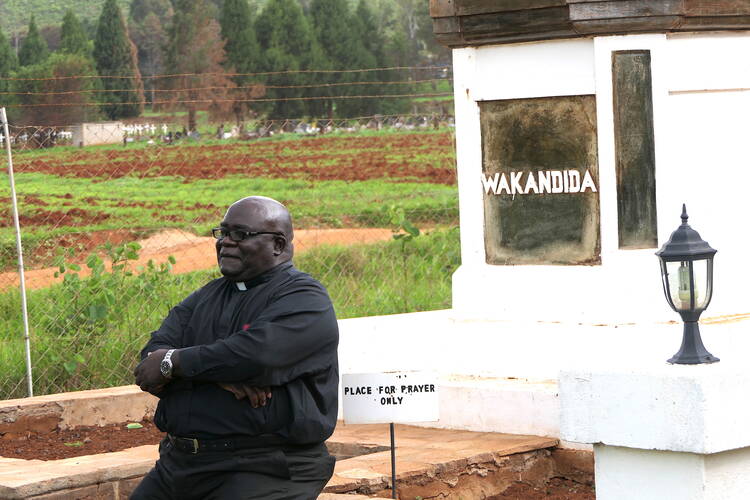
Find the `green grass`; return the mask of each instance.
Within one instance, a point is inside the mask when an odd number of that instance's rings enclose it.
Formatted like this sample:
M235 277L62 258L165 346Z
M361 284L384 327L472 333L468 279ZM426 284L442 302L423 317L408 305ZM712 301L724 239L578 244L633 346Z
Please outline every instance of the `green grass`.
M301 180L250 178L235 176L214 180L201 180L185 183L178 179L161 177L140 179L133 177L125 177L95 184L88 179L60 177L34 173L17 176L17 190L24 193L19 204L19 213L29 215L40 209L47 212L66 211L73 206L90 212L109 215L107 219L97 222L82 217L77 219L76 226L22 225L22 240L29 264L33 267L49 265L49 255L57 248L56 241L63 236L83 232L128 229L141 236L169 227L184 229L200 235L208 235L210 228L219 224L226 206L247 194L257 193L284 201L292 213L297 227L386 227L390 224L390 210L392 206L401 207L412 221L421 224L449 223L457 220L457 194L454 186L418 183L393 183L381 180L355 182L331 181L312 182ZM15 252L14 228L10 225L0 228L0 263L5 269L14 266ZM28 194L46 200L47 206L41 207L23 202ZM145 205L118 206L124 200ZM87 198L96 198L97 206L88 206ZM195 202L214 206L194 209ZM72 198L52 196L71 192ZM6 189L0 189L0 196L9 196Z
M379 165L405 166L405 172L428 172L454 164L452 148L446 140L446 131L429 131L416 132L364 131L354 134L339 133L302 141L294 134L284 134L246 144L212 140L169 146L148 146L143 142L127 146L62 147L14 152L24 249L31 267L46 266L56 250L58 240L67 235L127 229L139 238L164 228L179 228L204 236L220 220L226 207L234 201L249 194L262 194L283 201L292 213L296 227L389 227L393 206L402 209L410 220L423 226L456 222L458 215L456 185L430 183L422 178L377 178ZM253 173L245 174L234 173L215 179L192 179L162 174L164 165L211 165L220 162ZM316 173L356 171L369 157L375 178L359 181L309 179ZM7 224L0 226L0 267L7 269L15 265L15 247L13 226ZM392 146L404 137L417 139L402 150ZM258 165L269 165L270 175L256 175ZM0 182L0 197L8 198L10 194L8 185ZM122 177L106 177L118 169L125 169ZM60 215L72 211L73 217L60 220ZM41 164L45 173L30 171Z
M132 383L132 372L138 352L170 308L192 291L217 276L215 271L202 271L174 276L163 270L151 269L138 276L126 276L122 273L104 273L98 276L29 292L35 394L104 387ZM347 247L318 247L294 259L297 267L313 275L328 288L339 318L344 318L450 308L450 277L460 262L458 231L454 228L435 230L408 241L402 240ZM4 367L0 381L0 399L25 396L24 349L19 295L16 290L0 294L0 366Z

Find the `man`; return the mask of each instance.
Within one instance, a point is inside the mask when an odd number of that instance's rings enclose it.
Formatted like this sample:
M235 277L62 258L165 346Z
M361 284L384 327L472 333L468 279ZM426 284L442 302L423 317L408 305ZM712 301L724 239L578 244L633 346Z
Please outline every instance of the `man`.
M219 267L223 277L209 283L175 306L143 350L140 363L135 370L136 382L142 389L160 397L155 416L156 425L168 434L160 446L160 458L132 495L131 499L315 499L332 475L335 458L329 455L324 443L335 427L337 414L338 370L337 358L338 330L334 310L324 286L292 266L293 253L291 217L284 206L273 199L258 196L245 198L230 206L219 228L213 229Z

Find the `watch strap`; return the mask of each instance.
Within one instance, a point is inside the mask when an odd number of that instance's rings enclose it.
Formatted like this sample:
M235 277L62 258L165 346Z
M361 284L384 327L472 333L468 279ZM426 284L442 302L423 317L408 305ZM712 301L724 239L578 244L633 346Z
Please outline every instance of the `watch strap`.
M167 378L171 378L173 371L173 365L171 359L173 353L174 353L175 349L169 349L166 353L160 364L160 370L163 376Z

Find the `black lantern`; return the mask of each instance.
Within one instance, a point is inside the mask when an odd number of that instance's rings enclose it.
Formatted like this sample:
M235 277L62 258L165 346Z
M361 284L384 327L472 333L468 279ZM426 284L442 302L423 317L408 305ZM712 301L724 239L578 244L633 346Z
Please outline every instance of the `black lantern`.
M671 307L680 314L684 323L683 339L680 349L668 362L675 364L701 364L720 361L705 349L701 339L698 323L700 315L708 306L712 298L713 286L713 259L716 252L706 241L702 240L699 234L688 225L688 217L684 203L681 216L682 223L660 250L656 254L660 259L663 287L666 298Z

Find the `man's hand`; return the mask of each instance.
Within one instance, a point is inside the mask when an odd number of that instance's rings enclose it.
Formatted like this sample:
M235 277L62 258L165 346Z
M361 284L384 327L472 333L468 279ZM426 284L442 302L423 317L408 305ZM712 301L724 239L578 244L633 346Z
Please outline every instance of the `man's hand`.
M242 383L219 383L218 385L224 389L234 394L235 398L239 400L247 398L253 408L266 405L268 399L271 399L272 393L269 387L257 387Z
M136 384L140 386L141 390L148 392L154 395L158 395L170 380L161 375L160 364L168 349L159 349L151 353L139 363L134 372Z

